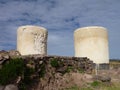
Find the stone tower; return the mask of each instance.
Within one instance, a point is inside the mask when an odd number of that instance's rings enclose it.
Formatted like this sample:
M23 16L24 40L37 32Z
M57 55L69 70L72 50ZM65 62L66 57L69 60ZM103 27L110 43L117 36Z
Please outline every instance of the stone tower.
M109 63L109 57L108 42L108 34L106 28L97 26L89 26L91 27L86 27L80 28L74 31L74 38L75 52L75 56L78 57L87 57L91 59L91 61L92 59L94 63L98 64L105 63Z
M46 29L42 27L34 26L26 25L28 26L22 26L18 28L17 33L17 49L21 54L22 55L37 54L42 54L46 55L47 53L47 37L48 33Z

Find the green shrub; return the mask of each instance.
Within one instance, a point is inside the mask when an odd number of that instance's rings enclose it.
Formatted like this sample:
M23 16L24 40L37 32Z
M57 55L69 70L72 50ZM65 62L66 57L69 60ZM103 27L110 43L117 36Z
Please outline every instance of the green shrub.
M30 68L25 66L24 71L24 73L23 77L24 75L23 82L25 84L31 84L32 82L31 75L36 71L32 68Z
M20 83L19 84L19 90L27 90L28 87L33 84L35 80L34 79L32 76L34 73L35 75L35 68L31 67L29 67L26 65L24 65L24 70L22 71L24 71L22 75L21 74L22 79ZM31 64L33 63L28 63Z
M72 66L67 66L66 72L68 73L72 71L73 71L74 67Z
M36 71L32 68L24 66L25 68L24 67L24 72L22 76L23 76L22 80L19 84L19 90L27 90L27 87L33 83L34 81L31 77L31 75Z
M4 85L7 84L12 83L17 77L22 75L24 72L24 63L22 59L18 58L14 59L13 59L9 61L9 62L4 65L3 66L0 70L0 84Z
M100 86L101 83L99 81L95 81L91 83L91 86L96 87L96 86Z
M80 90L78 86L75 85L69 88L63 89L66 90Z
M59 65L58 60L54 58L52 59L51 59L50 63L52 67L58 67Z
M84 70L80 68L78 68L79 73L84 73Z
M44 77L46 71L45 70L45 64L41 64L40 66L41 70L40 69L39 75L40 77Z

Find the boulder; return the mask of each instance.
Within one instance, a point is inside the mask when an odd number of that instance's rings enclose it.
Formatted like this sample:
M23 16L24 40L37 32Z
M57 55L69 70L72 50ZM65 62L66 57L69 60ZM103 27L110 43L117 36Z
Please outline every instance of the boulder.
M98 80L102 82L110 82L111 81L111 77L107 76L103 76L98 75L94 76L94 80Z
M112 79L108 76L103 76L102 78L101 76L101 81L104 82L110 82L111 80Z
M0 50L0 63L1 65L10 58L9 57L9 56L7 51L2 50L1 52Z
M12 84L10 84L6 86L4 90L18 90L18 87Z
M11 50L8 52L10 57L13 58L19 57L20 55L21 54L17 51L15 50Z

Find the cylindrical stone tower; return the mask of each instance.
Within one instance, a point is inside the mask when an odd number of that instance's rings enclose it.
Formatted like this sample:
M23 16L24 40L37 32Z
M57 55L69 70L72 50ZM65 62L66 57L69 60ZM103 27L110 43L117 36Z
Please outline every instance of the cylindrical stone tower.
M91 61L92 59L94 63L98 64L105 63L109 63L109 57L108 42L108 34L106 28L97 26L89 26L91 27L86 27L80 28L76 30L75 30L74 34L74 38L75 52L75 56L78 57L87 57L91 59Z
M22 55L37 54L42 54L46 55L47 53L47 37L48 33L46 29L42 27L34 26L26 25L28 26L22 26L18 28L17 33L17 49L21 54Z

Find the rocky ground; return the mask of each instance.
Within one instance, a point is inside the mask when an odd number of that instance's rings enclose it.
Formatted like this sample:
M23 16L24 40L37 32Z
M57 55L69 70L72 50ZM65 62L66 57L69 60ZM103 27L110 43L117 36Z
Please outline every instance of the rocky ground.
M40 81L39 83L36 87L32 86L34 87L30 90L84 90L81 88L90 88L92 89L85 89L88 90L103 90L99 88L95 89L97 88L93 88L94 87L94 83L97 81L111 87L115 85L114 84L120 85L120 69L113 69L111 70L102 70L98 71L98 75L92 74L81 73L77 72L78 73L74 72L67 73L63 75L59 73L56 73L54 76L54 78L49 79L49 81L47 81L48 79L49 78L45 76L41 81L42 81L42 86ZM70 89L68 88L73 87L76 86L79 88L75 89ZM89 86L92 84L93 84L93 86ZM115 89L115 90L119 90L120 88L119 89ZM44 86L43 87L43 88L40 87Z
M106 76L111 78L111 82L116 82L120 83L120 68L116 69L112 69L106 70L100 70L98 74L102 76Z
M24 57L26 56L21 56L17 51L12 50L8 52L4 51L0 51L0 69L2 69L2 68L5 63L9 63L9 62L11 59L20 58L22 57L22 60L25 60L26 67L27 66L31 68L36 70L36 71L29 75L29 79L26 81L31 83L26 85L24 82L24 78L27 77L22 75L20 76L19 76L14 80L4 85L1 84L0 86L0 90L110 90L108 89L104 89L100 87L99 85L99 84L101 85L105 84L105 86L109 86L110 87L116 85L120 86L120 64L118 64L119 62L112 64L114 63L110 63L110 69L108 70L98 70L97 75L96 74L93 68L92 72L91 71L92 68L86 67L92 63L87 59L83 59L83 61L86 60L86 62L79 64L77 62L71 61L72 59L76 59L74 60L78 59L73 57L70 58L66 57L64 58L71 59L70 62L69 63L67 59L67 63L65 62L56 62L56 58L55 60L52 56L52 64L51 61L51 57L45 57L37 55L38 56L32 57L34 56L30 56ZM80 68L84 68L83 70L79 69L78 65L79 67L79 65L83 66L81 67ZM109 89L112 90L120 90L120 87L116 88L118 89ZM45 59L48 58L48 60L42 61L42 59ZM62 59L59 57L60 61ZM95 86L99 86L99 87L93 87ZM0 79L2 80L1 76ZM63 57L61 58L63 59ZM89 74L88 72L89 70ZM63 61L65 60L62 60Z
M79 88L84 88L88 87L93 88L89 85L92 83L96 81L99 81L103 83L108 83L106 84L112 85L117 83L120 84L120 69L118 70L105 70L105 71L103 70L99 72L100 74L96 76L97 75L93 75L82 73L75 73L73 72L67 73L63 75L59 73L56 73L54 76L54 77L49 78L49 81L48 78L47 74L44 78L41 78L41 82L37 83L35 83L27 88L26 90L84 90ZM0 90L18 90L17 86L16 86L12 84L8 84L10 85L6 85L4 88L4 86L0 86ZM80 89L70 89L68 88L73 87L76 86ZM88 90L103 90L101 89L97 89L99 88L95 89L94 88L92 89L85 89ZM116 89L114 90L118 90L120 89Z

